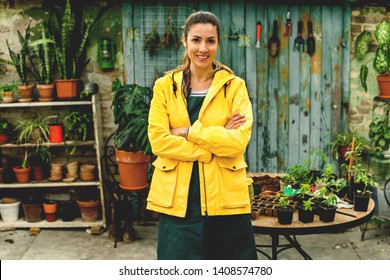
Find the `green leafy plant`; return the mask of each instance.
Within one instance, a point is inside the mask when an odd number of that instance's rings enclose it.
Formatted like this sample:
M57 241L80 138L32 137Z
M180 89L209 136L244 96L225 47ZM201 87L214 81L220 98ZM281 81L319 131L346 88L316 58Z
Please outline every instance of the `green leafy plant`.
M20 79L21 85L27 85L29 82L27 77L27 73L32 71L27 67L27 59L31 60L28 45L28 41L30 37L30 27L31 21L26 29L24 36L23 36L18 29L17 33L21 47L20 53L14 52L11 48L7 39L6 40L9 55L11 60L0 58L1 62L14 66Z
M301 184L299 190L298 194L296 194L300 197L305 197L306 195L310 195L311 197L312 193L310 184L304 183L306 184Z
M47 28L43 23L41 26L41 37L38 39L28 44L31 50L31 58L33 62L35 75L39 84L52 84L54 81L55 54L55 42L51 35L48 33ZM35 65L37 68L36 70Z
M49 126L48 119L38 115L35 118L20 120L17 122L14 130L19 130L19 136L16 143L27 143L32 141L35 145L39 146L43 143L48 141L49 130Z
M285 183L287 179L292 182L296 181L294 182L296 183L290 186L295 186L307 183L310 183L311 179L309 162L307 161L306 161L302 164L298 164L290 166L286 168L286 175L281 176L281 180Z
M353 138L353 134L349 132L339 132L333 136L334 139L331 143L330 141L331 151L332 157L337 160L339 160L340 156L340 148L343 147L349 146L351 143Z
M302 205L304 210L307 211L313 211L313 205L315 204L312 200L312 198L310 198L308 199L303 201Z
M339 178L337 179L331 179L331 180L327 182L327 188L336 193L340 193L340 191L347 187L347 180L344 178Z
M291 208L290 203L289 205L289 200L284 196L279 196L278 200L277 198L277 203L279 208L286 209Z
M328 207L335 207L337 204L337 196L334 194L332 193L328 195L322 200L322 203Z
M319 178L316 179L316 183L322 183L326 184L330 181L335 178L335 175L333 165L330 163L328 163L323 170Z
M13 83L8 83L4 84L1 86L0 87L0 93L4 92L5 91L12 91L16 89L17 87L17 83L15 82L11 82Z
M70 140L74 141L73 146L70 152L70 155L73 155L76 150L78 145L78 141L86 141L89 134L91 130L92 118L91 114L87 113L82 113L78 111L73 111L63 117L63 119L65 126L65 130L64 135L66 140ZM66 148L68 145L65 140Z
M369 188L379 188L379 184L375 180L375 179L374 175L370 173L359 164L355 166L353 170L354 174L354 182L358 183L362 183L364 187L363 188L362 190L357 190L355 191L359 194L372 196L372 192Z
M120 150L138 152L136 151L141 151L148 155L151 155L151 148L147 133L148 123L148 118L152 93L151 89L147 87L142 87L138 85L134 84L129 85L127 84L122 85L118 78L112 83L113 87L114 95L112 103L114 121L118 126L114 134L114 145Z
M373 62L373 66L376 71L380 74L385 74L390 72L390 56L389 52L390 48L390 22L387 20L383 20L381 23L377 24L374 34L379 45L374 57ZM363 60L365 56L368 52L371 42L373 38L371 32L367 31L363 31L357 38L355 42L355 56L359 61ZM370 60L362 65L360 71L360 77L361 85L367 93L367 83L368 69L367 64L372 61Z
M369 137L374 148L374 150L373 154L378 157L381 158L383 157L383 152L389 149L390 147L390 128L388 111L386 115L385 113L382 117L377 117L370 123L369 128Z
M12 134L13 130L13 125L6 119L0 117L0 134L5 134L9 135Z
M47 26L56 43L55 47L55 51L59 74L62 79L74 79L79 78L90 59L86 59L86 51L87 41L92 27L97 20L103 13L104 9L101 9L96 17L86 16L86 13L76 16L76 15L69 0L67 0L62 15L60 15L59 10L54 10L49 18ZM80 6L79 11L85 12Z

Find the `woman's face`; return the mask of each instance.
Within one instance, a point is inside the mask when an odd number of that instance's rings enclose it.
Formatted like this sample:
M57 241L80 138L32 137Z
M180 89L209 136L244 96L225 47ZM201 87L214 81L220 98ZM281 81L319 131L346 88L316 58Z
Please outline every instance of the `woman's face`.
M217 53L218 43L218 39L217 28L211 24L204 24L200 23L192 26L189 30L187 40L183 35L182 41L187 50L189 58L191 61L191 68L195 67L203 70L208 69L212 70L212 63Z

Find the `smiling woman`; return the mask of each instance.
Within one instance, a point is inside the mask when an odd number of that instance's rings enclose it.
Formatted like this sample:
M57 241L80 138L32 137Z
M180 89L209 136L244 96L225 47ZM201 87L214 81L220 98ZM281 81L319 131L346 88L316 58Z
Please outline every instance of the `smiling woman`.
M182 37L182 43L186 50L183 63L177 68L168 72L156 81L149 116L148 134L153 152L157 157L149 194L147 208L160 213L157 259L257 259L256 251L250 216L250 205L246 174L246 164L243 156L250 138L252 122L252 108L244 81L235 75L231 69L215 60L220 38L220 28L219 21L215 15L209 12L200 11L193 14L186 21Z

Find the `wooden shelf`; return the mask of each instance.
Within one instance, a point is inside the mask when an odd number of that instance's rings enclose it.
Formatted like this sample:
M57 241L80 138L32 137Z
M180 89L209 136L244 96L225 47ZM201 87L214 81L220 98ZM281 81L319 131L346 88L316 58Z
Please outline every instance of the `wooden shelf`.
M0 103L0 108L17 108L36 107L43 107L64 106L80 106L91 105L93 101L62 101L42 102L35 101L33 102L22 102L4 103Z
M99 220L94 222L86 222L81 219L82 218L77 218L72 221L67 221L65 222L60 219L57 220L53 222L47 222L45 219L39 222L28 222L24 219L20 219L14 222L4 222L0 221L0 228L30 228L34 227L41 228L68 228L83 227L87 228L92 227L101 227L103 223L103 220Z

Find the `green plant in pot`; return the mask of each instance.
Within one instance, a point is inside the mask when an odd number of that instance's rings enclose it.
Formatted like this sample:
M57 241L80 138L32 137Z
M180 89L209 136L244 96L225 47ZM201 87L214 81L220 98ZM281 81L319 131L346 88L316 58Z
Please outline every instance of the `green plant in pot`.
M147 188L148 163L150 162L151 148L149 141L147 132L148 124L148 118L152 93L151 89L134 84L129 85L127 84L122 85L118 78L112 83L113 87L114 95L112 103L115 124L117 124L117 128L114 134L114 144L116 148L116 157L118 164L120 176L120 187L130 190L141 190ZM141 170L133 169L138 166Z
M280 195L279 197L278 195L277 202L278 222L281 224L291 224L292 222L293 215L294 211L293 207L291 206L288 199L284 195Z
M380 74L377 76L378 84L379 82L380 93L379 97L386 98L390 98L390 27L390 21L385 19L378 24L376 26L374 33L378 45L373 62L373 68ZM373 38L371 32L367 31L363 31L357 38L355 42L355 55L358 60L361 61L363 60L368 52ZM367 79L369 70L367 64L372 61L370 60L361 66L360 73L360 77L361 85L367 93ZM382 80L384 83L382 86Z
M375 176L370 173L360 165L355 166L353 170L354 174L353 179L354 177L354 182L360 185L356 188L354 196L354 211L367 211L369 200L372 194L372 189L374 188L379 189L379 184L375 180Z
M12 134L13 130L13 124L8 121L7 119L3 118L0 117L0 144L4 144L9 142L9 136Z
M331 180L327 182L327 188L337 195L341 198L343 198L346 194L347 196L347 180L344 178L334 178L336 179L331 179Z
M336 211L337 207L337 197L335 194L331 193L323 197L320 204L318 204L318 209L319 219L324 222L330 222L334 221Z
M31 50L32 55L31 56L35 67L33 68L38 82L37 87L40 101L49 101L53 100L54 86L55 53L55 42L51 35L48 32L46 24L41 24L41 36L40 38L29 43L28 45Z
M310 183L311 181L310 163L308 159L302 164L298 164L290 166L286 168L286 175L282 175L281 179L284 183L286 179L291 180L289 181L294 182L296 183L290 186L298 190L300 184Z
M0 102L7 103L12 103L15 89L17 89L17 83L15 82L11 82L13 83L7 83L0 86Z
M310 198L308 199L303 201L302 205L298 205L298 220L304 223L306 223L313 222L314 218L314 210L315 210L317 206L315 204L312 200L314 198Z
M91 29L98 18L102 15L104 10L101 9L96 17L88 16L84 8L80 6L76 9L72 9L72 5L81 5L82 3L73 2L71 6L70 0L67 0L64 9L54 9L57 7L53 7L53 12L48 21L48 28L56 43L55 46L55 53L60 79L56 80L57 96L60 99L73 99L77 97L77 92L78 82L84 69L89 62L86 56L86 49ZM76 12L82 13L76 15Z
M23 160L22 160L20 165L13 167L13 170L14 172L18 183L28 183L30 180L30 176L31 166L29 165L28 158L28 150L26 147L25 151Z
M92 117L90 113L85 113L77 111L73 111L65 115L63 119L65 128L64 136L66 140L74 141L73 142L72 148L70 152L70 156L74 154L77 148L79 141L86 141L91 133L92 129ZM69 147L67 142L65 142L66 149Z
M333 136L333 140L330 144L331 148L331 152L332 156L335 160L339 160L341 158L343 161L345 158L345 153L349 145L351 144L353 136L351 133L347 132L339 132Z
M31 61L30 52L28 47L28 43L30 36L30 27L31 21L26 29L24 36L23 36L18 29L17 33L21 47L20 51L16 52L12 50L8 40L6 40L9 56L11 60L0 58L1 62L14 66L16 70L20 80L21 85L18 85L19 91L19 101L30 102L32 101L32 97L34 86L34 84L30 84L28 77L28 73L34 74L27 66L27 60Z
M382 117L377 117L370 123L369 128L369 137L374 148L374 152L373 153L376 157L380 158L384 158L384 152L390 149L390 132L389 113L390 107L386 113L381 116Z
M19 131L19 136L16 143L33 143L38 146L44 143L44 142L48 142L49 128L48 118L44 118L38 114L34 118L28 119L18 120L18 121L15 127L15 130Z

